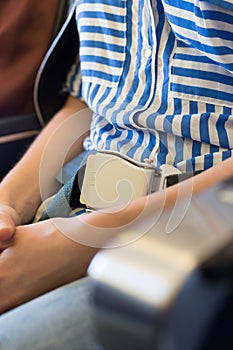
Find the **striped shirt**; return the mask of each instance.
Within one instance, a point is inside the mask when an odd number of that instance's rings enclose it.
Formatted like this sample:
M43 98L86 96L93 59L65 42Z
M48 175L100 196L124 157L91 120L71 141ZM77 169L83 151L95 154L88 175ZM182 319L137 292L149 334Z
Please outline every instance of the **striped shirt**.
M149 158L157 168L166 163L174 165L183 172L201 170L208 168L232 155L233 137L233 0L77 0L76 12L77 26L80 40L79 57L71 69L67 79L66 88L71 95L83 98L93 111L93 117L90 136L85 141L84 145L87 150L93 149L110 150L122 153L135 160L141 162Z

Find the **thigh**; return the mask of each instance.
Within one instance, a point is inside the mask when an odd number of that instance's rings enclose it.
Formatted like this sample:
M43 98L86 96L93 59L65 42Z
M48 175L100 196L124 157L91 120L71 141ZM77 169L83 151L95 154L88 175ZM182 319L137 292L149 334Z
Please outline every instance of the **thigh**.
M29 350L50 350L65 350L94 350L100 348L94 342L94 337L91 322L90 308L89 305L91 284L89 278L85 278L57 289L23 305L5 314L0 317L0 346L1 350L16 350L20 349Z

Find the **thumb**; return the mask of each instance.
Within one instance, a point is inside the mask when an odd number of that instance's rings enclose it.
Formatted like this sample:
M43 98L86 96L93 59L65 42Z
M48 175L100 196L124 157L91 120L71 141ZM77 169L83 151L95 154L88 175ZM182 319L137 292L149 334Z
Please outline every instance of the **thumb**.
M11 239L14 235L15 231L15 226L19 224L20 222L19 217L17 213L12 207L5 205L1 205L0 208L0 242L7 241Z
M0 216L0 241L5 241L9 240L13 237L15 230L15 223L11 217L10 215L1 213Z

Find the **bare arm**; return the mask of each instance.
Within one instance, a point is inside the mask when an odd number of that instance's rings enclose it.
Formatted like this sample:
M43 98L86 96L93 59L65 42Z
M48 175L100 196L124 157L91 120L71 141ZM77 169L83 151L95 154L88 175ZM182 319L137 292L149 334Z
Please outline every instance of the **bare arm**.
M95 212L75 218L57 218L44 221L35 224L17 227L14 243L0 254L0 313L35 297L63 284L84 276L88 266L94 255L101 247L105 246L106 240L115 236L125 229L125 225L134 225L136 219L144 219L147 215L153 218L157 211L174 205L177 199L185 196L189 193L195 194L233 175L233 157L203 173L178 185L173 186L166 190L158 192L146 197L141 198L131 203L124 209L117 208L113 213Z
M67 100L64 106L53 118L43 130L16 166L9 173L0 184L0 204L1 202L0 212L5 220L4 214L9 205L9 214L13 222L9 223L8 228L4 229L4 221L2 229L0 220L0 238L7 239L11 230L12 225L26 223L33 217L36 210L41 201L40 186L40 182L44 181L40 177L40 168L44 158L48 167L44 171L47 187L47 195L51 195L56 189L54 178L60 169L61 163L61 148L65 149L62 161L65 163L82 150L83 139L90 124L91 114L85 103L70 96ZM84 120L85 128L80 131L82 115ZM77 112L77 117L70 119Z
M192 196L207 189L228 178L233 176L233 157L232 157L203 172L198 175L176 185L170 187L163 191L157 192L145 197L140 198L130 203L127 207L122 208L117 208L109 213L107 209L106 212L102 212L94 213L93 218L87 216L87 220L98 227L118 227L126 225L135 220L140 214L140 218L153 215L156 211L165 209L174 206L176 202L188 196Z

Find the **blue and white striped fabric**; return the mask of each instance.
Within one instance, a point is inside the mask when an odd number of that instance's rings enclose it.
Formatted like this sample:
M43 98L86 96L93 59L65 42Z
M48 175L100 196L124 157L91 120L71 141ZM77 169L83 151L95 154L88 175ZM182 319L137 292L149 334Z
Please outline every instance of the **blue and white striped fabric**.
M85 142L85 149L102 149L120 152L140 162L148 158L158 167L165 163L175 165L182 171L189 171L206 169L232 155L233 137L233 0L77 0L77 26L80 38L80 50L79 61L72 68L68 76L66 88L73 96L82 97L94 112L90 137Z

